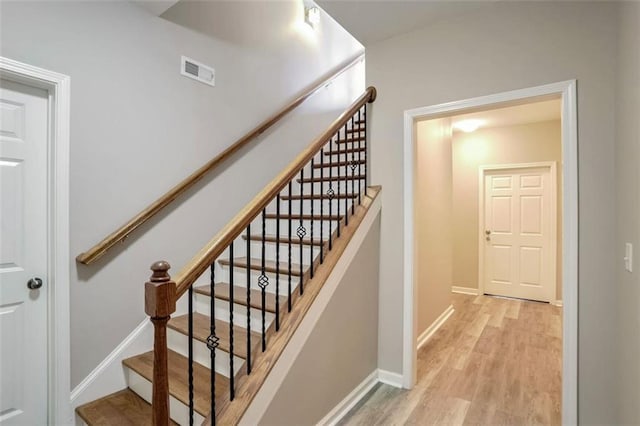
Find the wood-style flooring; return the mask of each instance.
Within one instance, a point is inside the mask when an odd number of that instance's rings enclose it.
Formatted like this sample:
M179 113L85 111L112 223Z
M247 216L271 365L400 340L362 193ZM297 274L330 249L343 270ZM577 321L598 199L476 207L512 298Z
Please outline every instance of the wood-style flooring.
M453 294L454 313L418 352L418 379L415 388L409 391L381 384L375 386L341 421L341 425L561 425L561 363L562 345L561 308L542 303L484 296Z

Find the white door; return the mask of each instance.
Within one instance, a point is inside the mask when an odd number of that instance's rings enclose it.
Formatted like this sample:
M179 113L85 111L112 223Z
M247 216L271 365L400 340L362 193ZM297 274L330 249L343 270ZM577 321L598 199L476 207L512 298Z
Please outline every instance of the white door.
M45 91L0 79L0 425L47 425L47 298L47 173L48 97ZM36 278L42 281L42 287L34 289L27 288L30 279L32 288L39 286Z
M550 302L555 298L555 253L556 245L555 178L554 167L529 167L484 171L484 227L481 237L481 254L483 258L484 293L512 297Z

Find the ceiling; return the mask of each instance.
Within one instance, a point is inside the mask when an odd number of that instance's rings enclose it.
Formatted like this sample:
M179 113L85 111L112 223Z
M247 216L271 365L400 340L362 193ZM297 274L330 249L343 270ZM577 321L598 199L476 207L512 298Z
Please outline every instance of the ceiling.
M452 116L452 124L463 120L472 119L477 119L483 122L480 128L500 127L540 122L554 120L559 120L561 117L561 99L548 100L508 107L464 114ZM454 126L454 132L458 131Z
M496 0L484 1L478 0L474 1L428 0L417 1L397 0L316 0L317 4L321 7L366 47L376 42L424 27L431 23L451 16L469 12L477 9L491 7Z

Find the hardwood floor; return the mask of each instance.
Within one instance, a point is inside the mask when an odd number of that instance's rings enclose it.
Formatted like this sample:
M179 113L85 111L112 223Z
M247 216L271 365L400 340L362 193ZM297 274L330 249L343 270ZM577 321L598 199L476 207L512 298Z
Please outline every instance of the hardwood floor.
M414 389L408 391L381 384L376 385L342 420L341 425L561 425L561 367L562 345L561 308L542 303L492 297L453 294L454 313L450 318L418 352L418 380Z

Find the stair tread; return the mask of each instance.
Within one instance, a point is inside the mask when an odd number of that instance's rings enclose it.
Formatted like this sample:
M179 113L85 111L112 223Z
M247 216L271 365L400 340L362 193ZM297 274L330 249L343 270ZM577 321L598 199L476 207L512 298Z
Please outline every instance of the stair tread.
M359 165L366 164L366 160L362 159L359 160L355 159L354 160L340 161L334 161L326 163L317 163L312 166L316 169L321 168L335 167L344 166L349 166L352 164Z
M210 317L194 311L193 318L193 328L194 338L205 343L210 333ZM234 326L234 355L244 359L248 358L246 345L247 337L247 331L244 327ZM220 339L218 349L222 350L228 353L230 352L230 336L229 323L221 320L215 319L216 336ZM171 319L168 324L169 327L185 335L188 335L188 315L184 314ZM261 337L258 333L251 332L252 342L258 342Z
M310 178L306 178L302 179L298 178L297 181L299 183L326 182L333 181L356 180L365 180L365 175L358 174L358 175L343 177L345 176L328 176L320 177L322 176L317 176Z
M90 426L108 426L112 425L133 426L151 426L152 414L152 408L150 404L130 389L125 389L114 393L77 407L76 411L86 424ZM170 421L170 425L177 425L177 423Z
M325 151L324 154L326 156L330 156L343 155L353 153L361 153L366 152L366 147L359 147L361 148L356 148L342 149L334 151Z
M188 397L189 393L188 376L188 359L185 357L169 349L168 352L168 364L169 390L170 394L184 404L188 405L189 401ZM194 406L195 411L205 417L209 414L211 405L210 394L210 378L211 370L197 363L193 362ZM152 381L153 375L153 350L124 360L123 364L139 374L147 380ZM225 393L229 391L229 379L217 373L215 375L215 395L216 399L220 397Z
M332 198L325 194L307 194L301 195L297 194L289 196L282 196L281 199L286 201L291 200L301 200L299 199L308 200L312 199L317 200L325 200L327 201L341 199L353 199L358 197L358 194L348 193L343 193L339 194L335 193Z
M298 245L301 243L300 239L296 236L290 239L286 236L281 235L279 239L281 244L285 245L289 244L290 241L292 245ZM265 237L265 242L270 243L276 243L277 239L276 235L271 234L267 234ZM251 241L255 241L262 242L262 234L251 234L249 237ZM318 238L313 238L313 246L319 246L329 240L325 240ZM311 239L306 237L302 239L302 245L311 245L312 243ZM247 237L246 234L243 234L242 238L246 241Z
M308 214L301 215L297 213L293 214L280 214L280 219L283 220L291 219L296 220L301 220L299 219L306 220L339 220L343 219L341 215L321 215L315 214L312 216ZM272 213L267 213L265 216L266 219L278 219L277 215ZM298 226L294 226L294 231L296 227Z
M230 284L225 282L220 282L215 284L215 298L228 301L230 300ZM234 303L245 306L247 305L246 294L246 287L234 286ZM255 289L250 289L250 307L257 309L262 309L261 290ZM269 292L265 292L265 311L272 313L276 313L276 298L275 294ZM211 297L211 285L207 285L193 288L196 292ZM286 304L286 296L280 296L280 309Z
M281 262L278 266L275 261L267 260L265 262L265 271L268 272L275 273L278 269L281 275L288 275L288 262ZM247 257L234 258L234 267L242 268L246 268L247 264ZM253 258L251 260L251 270L262 270L261 259ZM291 276L300 276L300 268L299 264L291 263ZM231 264L228 259L220 259L219 262L222 265L227 266ZM275 286L275 280L270 280L270 286ZM303 268L303 273L308 269L305 265ZM305 255L309 256L306 252Z

